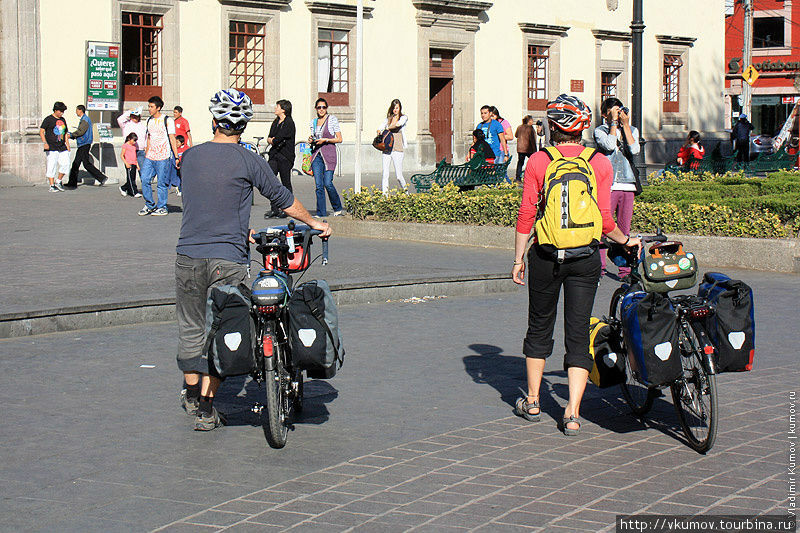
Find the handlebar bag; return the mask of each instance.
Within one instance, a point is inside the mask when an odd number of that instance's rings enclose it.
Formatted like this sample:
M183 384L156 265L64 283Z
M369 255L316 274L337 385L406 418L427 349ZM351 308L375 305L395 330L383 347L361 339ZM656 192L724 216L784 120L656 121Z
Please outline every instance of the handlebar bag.
M682 242L676 241L668 241L663 243L658 243L649 247L645 246L642 250L641 261L638 267L642 280L643 287L646 292L655 292L664 293L674 290L688 289L696 284L698 268L696 259L693 253L684 251Z
M626 376L622 350L618 333L607 323L595 317L591 317L589 333L589 349L594 362L589 378L597 387L604 388L620 384L625 381Z
M716 349L718 372L752 371L755 342L755 328L753 290L743 281L732 279L723 273L707 272L698 288L698 295L708 300L715 307L715 312L705 319L705 326L710 338Z
M208 360L210 374L223 378L252 373L257 367L255 353L256 339L254 322L251 312L251 290L246 284L222 285L211 288L206 307L206 342L204 351Z
M316 379L328 379L334 376L343 363L345 353L338 325L338 311L328 284L323 280L314 280L302 284L294 289L288 303L289 342L291 347L293 364L302 370L306 370L308 377Z
M621 315L624 339L629 364L636 380L647 386L659 386L667 384L681 376L682 366L679 345L679 332L676 312L668 299L660 293L649 293L637 291L626 294L621 303Z

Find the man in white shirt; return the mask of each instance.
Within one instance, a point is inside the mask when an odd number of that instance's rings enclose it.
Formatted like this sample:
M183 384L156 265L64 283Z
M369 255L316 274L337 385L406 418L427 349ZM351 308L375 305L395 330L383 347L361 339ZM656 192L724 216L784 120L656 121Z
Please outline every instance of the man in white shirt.
M172 171L175 166L175 155L178 149L175 134L175 120L161 113L164 102L159 96L152 96L148 101L148 107L151 115L146 124L146 140L145 156L141 170L142 192L146 204L137 214L141 216L151 215L158 216L164 216L168 214L167 206L168 186ZM151 182L153 175L157 175L157 204L153 200Z

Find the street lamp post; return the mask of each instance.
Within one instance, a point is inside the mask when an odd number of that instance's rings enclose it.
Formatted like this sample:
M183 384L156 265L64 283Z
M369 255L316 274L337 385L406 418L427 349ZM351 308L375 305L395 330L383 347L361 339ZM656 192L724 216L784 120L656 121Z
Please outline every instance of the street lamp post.
M633 76L632 85L632 91L633 99L632 103L633 115L633 124L637 129L639 133L640 153L634 156L635 163L643 182L646 182L645 147L646 140L643 137L642 118L643 114L642 91L642 84L643 32L645 27L643 19L643 0L633 0L633 18L631 23L632 37L632 49L633 57L632 72Z

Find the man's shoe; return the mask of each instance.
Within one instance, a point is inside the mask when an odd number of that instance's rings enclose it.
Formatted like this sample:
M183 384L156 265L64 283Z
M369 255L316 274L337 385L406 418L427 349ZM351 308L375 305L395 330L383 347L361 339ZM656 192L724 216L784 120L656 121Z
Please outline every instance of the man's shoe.
M135 198L141 198L142 196L142 194L140 193L136 193L136 194L132 196Z
M138 213L139 216L144 216L151 215L155 210L154 208L152 209L145 206Z
M168 215L168 210L165 208L159 208L154 210L151 214L154 216L164 216Z
M104 186L106 182L107 182L109 178L107 176L100 180L99 181L99 186Z
M212 407L212 412L209 414L205 414L199 411L195 418L195 431L210 431L223 425L223 421L215 407Z
M128 196L128 193L124 191L123 187L119 186L118 188L120 192L123 197Z
M49 190L49 192L54 192L56 193L61 191L59 189L54 186L56 185L50 185Z
M281 210L276 216L276 218L283 219L287 218L288 216L285 212Z
M343 216L344 214L343 210L337 210L339 211L334 211L333 216L337 217L338 216Z
M187 390L182 388L180 395L180 399L182 407L187 414L191 416L198 416L199 412L199 399L191 399L187 398Z
M57 188L59 191L63 191L65 190L62 184L61 180L56 180L54 184L56 189Z

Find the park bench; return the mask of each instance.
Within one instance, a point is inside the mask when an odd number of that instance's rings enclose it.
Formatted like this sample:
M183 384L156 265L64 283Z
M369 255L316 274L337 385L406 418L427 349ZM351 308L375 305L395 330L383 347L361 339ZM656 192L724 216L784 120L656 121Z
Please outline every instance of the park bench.
M736 162L736 152L730 156L722 156L719 143L709 155L701 160L696 168L692 169L688 165L682 166L675 164L669 164L665 165L665 171L675 173L682 171L699 173L708 172L720 174L730 171L743 171L747 173L764 172L771 172L784 169L792 169L797 163L797 154L788 154L784 145L776 152L771 154L759 153L755 158L748 162Z
M461 190L471 190L480 185L488 185L497 184L508 180L507 169L512 158L510 157L504 163L496 164L487 164L475 158L461 165L450 165L444 159L438 163L436 169L430 174L416 174L411 177L411 181L415 186L417 192L427 192L434 183L443 186L449 183L453 183Z

